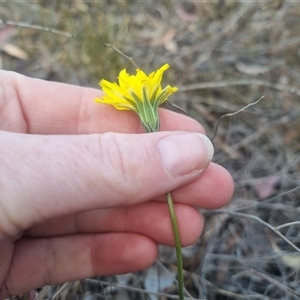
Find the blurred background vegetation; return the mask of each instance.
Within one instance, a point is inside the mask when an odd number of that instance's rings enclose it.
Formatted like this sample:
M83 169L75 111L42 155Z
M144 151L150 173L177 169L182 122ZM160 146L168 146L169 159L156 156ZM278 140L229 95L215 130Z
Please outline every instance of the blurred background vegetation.
M206 226L203 235L195 245L184 249L185 285L190 296L196 299L300 299L300 237L299 233L300 219L300 178L300 128L300 3L296 1L225 1L165 1L159 0L137 1L57 1L45 0L25 1L1 1L0 6L0 60L1 68L18 72L33 77L98 88L98 82L102 77L114 81L120 69L125 68L132 73L135 68L132 63L104 43L110 43L131 57L144 70L149 72L168 62L171 66L165 79L169 84L179 86L179 92L173 96L173 101L202 123L211 138L218 119L224 114L234 112L264 96L261 102L232 117L223 119L214 142L216 150L214 160L227 168L235 179L235 193L232 201L224 210L202 211L206 217ZM138 273L119 276L94 278L53 287L46 287L19 297L21 299L70 299L176 299L175 268L175 257L173 249L162 246L159 260L153 267ZM33 28L37 25L43 29Z

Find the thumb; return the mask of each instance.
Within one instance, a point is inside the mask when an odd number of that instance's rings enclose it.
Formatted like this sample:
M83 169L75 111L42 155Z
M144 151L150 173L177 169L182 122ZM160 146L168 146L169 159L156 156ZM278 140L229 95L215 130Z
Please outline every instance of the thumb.
M213 154L213 146L207 137L201 134L188 132L160 132L148 134L128 134L106 133L105 134L56 136L29 135L5 132L0 132L0 165L2 169L0 176L1 193L0 206L0 238L7 235L12 236L36 223L40 223L49 219L86 210L129 205L148 200L173 190L197 178L210 162Z

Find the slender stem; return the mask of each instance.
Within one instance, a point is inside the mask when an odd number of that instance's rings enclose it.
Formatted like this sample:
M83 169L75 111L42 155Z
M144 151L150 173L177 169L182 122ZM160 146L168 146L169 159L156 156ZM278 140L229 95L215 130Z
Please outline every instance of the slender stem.
M173 231L175 243L177 262L177 267L178 273L177 271L178 283L178 288L179 298L180 300L184 300L184 291L183 270L183 263L182 259L181 242L178 225L176 215L172 198L171 193L167 193L167 196L166 194L170 214Z

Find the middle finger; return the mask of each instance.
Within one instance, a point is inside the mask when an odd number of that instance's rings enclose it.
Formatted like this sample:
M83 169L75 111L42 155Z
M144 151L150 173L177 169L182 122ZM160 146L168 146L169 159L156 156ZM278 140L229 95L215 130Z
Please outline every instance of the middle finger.
M67 235L81 233L119 232L128 232L144 234L159 243L169 245L174 245L174 241L172 228L167 204L161 202L152 201L127 207L107 209L101 209L83 212L78 214L57 218L45 223L35 225L23 234L27 237L37 237ZM182 245L185 246L190 244L197 240L203 229L203 219L196 209L188 205L180 204L175 204L175 208L177 215L178 222L182 239Z

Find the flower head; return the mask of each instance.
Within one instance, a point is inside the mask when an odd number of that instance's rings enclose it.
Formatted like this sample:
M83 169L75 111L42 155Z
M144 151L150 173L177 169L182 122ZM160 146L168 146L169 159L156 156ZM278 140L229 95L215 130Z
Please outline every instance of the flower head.
M140 69L136 69L136 75L129 75L124 68L119 74L118 79L118 83L112 83L103 79L99 83L104 93L104 95L100 98L95 99L96 102L108 104L113 106L119 110L132 110L138 115L144 127L147 132L159 131L159 125L158 108L162 103L166 101L171 94L177 91L178 87L172 87L168 85L162 90L161 83L163 73L170 67L167 63L159 69L147 75Z

